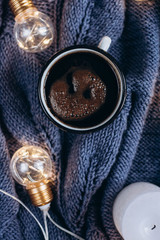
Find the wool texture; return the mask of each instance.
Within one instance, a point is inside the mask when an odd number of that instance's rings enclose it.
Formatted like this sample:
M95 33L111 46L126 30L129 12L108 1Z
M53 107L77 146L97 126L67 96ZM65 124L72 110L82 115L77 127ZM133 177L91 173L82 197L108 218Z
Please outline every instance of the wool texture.
M159 68L160 4L159 0L65 0L42 1L38 0L33 1L37 8L52 19L55 31L54 42L48 49L41 53L33 54L25 52L18 47L13 34L14 18L8 4L8 0L0 0L0 188L16 196L26 204L43 225L43 218L40 210L32 205L25 189L13 181L9 168L9 163L13 154L17 149L26 144L34 144L48 149L52 157L56 170L56 185L54 191L54 199L51 205L50 214L57 223L88 240L118 240L122 239L115 228L112 217L112 208L114 200L120 190L128 184L139 181L147 181L160 186L160 116L159 112L160 106L160 85ZM89 44L97 46L103 35L107 35L113 40L109 52L116 60L124 73L127 83L127 96L125 104L121 112L111 124L96 132L84 135L63 132L50 122L41 108L38 98L38 92L37 88L40 74L45 63L57 51L69 46L79 44ZM42 232L35 221L25 209L12 199L0 193L0 239L7 240L38 240L43 239ZM50 239L61 240L74 239L48 222Z

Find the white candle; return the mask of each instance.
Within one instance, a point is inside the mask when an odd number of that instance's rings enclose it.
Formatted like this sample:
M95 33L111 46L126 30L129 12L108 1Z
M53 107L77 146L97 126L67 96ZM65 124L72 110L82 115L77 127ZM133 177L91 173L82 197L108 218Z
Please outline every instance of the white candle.
M160 188L157 186L150 183L141 182L135 183L130 185L122 190L118 195L114 203L113 208L113 217L116 228L124 239L125 240L160 240Z

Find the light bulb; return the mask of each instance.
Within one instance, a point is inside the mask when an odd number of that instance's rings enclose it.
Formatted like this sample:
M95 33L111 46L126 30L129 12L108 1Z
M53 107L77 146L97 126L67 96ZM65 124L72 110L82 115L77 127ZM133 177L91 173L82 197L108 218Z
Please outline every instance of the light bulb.
M36 206L42 206L47 204L51 202L53 198L53 195L51 189L50 184L53 174L53 168L51 159L49 155L45 150L40 147L34 146L24 146L15 152L11 160L10 164L10 168L13 178L20 184L26 187L30 196L32 203Z
M53 25L51 20L48 16L43 13L38 11L31 0L10 0L10 6L15 16L15 19L14 34L19 47L28 52L33 52L31 53L39 52L45 49L51 45L53 40L53 33L54 35Z

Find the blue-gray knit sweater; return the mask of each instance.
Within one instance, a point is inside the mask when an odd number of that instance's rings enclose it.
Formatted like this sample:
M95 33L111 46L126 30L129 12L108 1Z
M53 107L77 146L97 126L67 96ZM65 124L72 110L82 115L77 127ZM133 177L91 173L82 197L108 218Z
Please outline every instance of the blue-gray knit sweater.
M159 90L160 80L158 76L159 58L160 16L160 0L56 0L34 1L37 8L50 16L54 24L55 34L54 42L50 48L39 54L26 53L17 46L13 34L14 18L8 6L8 0L0 0L0 140L0 188L16 196L26 204L41 222L43 222L40 210L32 205L25 189L13 181L9 168L9 163L14 151L25 144L38 144L49 148L56 167L56 185L54 191L54 199L51 205L50 213L56 222L88 240L112 239L121 240L120 236L115 229L112 218L112 205L117 194L125 185L138 181L148 181L160 185L160 94ZM100 131L85 135L72 134L61 131L51 123L43 112L38 101L37 87L40 73L47 60L57 51L65 47L78 44L90 44L96 46L104 35L108 35L113 40L109 52L114 56L124 73L127 83L127 98L123 109L114 122ZM36 240L43 239L42 233L34 219L15 201L4 195L0 194L0 240ZM50 239L61 240L74 239L49 223L49 233Z

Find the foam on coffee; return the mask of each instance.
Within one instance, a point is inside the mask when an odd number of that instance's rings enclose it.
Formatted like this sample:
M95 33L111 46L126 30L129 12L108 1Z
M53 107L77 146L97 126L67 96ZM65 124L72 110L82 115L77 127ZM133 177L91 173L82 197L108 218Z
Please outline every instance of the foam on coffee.
M54 110L57 115L62 118L65 118L65 120L80 120L86 118L94 113L104 104L106 96L106 86L99 76L95 73L93 69L86 67L72 67L51 85L49 96L51 106Z

